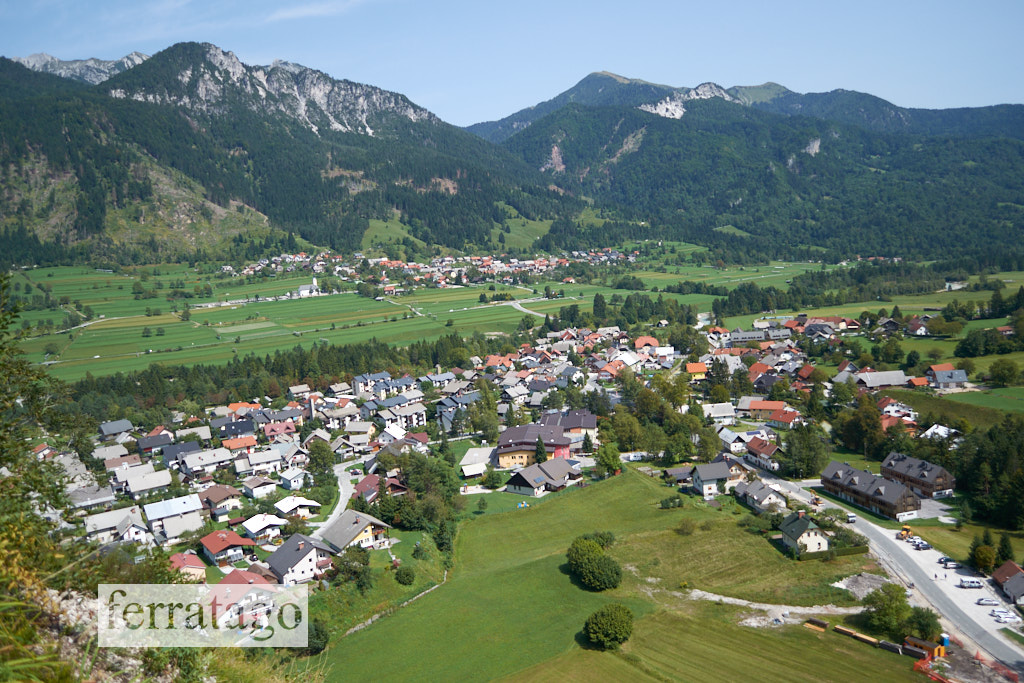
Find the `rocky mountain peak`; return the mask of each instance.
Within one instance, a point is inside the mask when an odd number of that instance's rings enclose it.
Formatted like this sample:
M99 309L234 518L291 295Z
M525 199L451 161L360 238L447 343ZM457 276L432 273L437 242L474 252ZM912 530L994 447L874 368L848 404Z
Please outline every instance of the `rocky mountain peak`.
M62 60L46 53L38 53L23 57L14 57L11 59L35 71L52 74L72 80L94 84L98 84L147 60L148 56L137 51L115 60L104 60L93 58L78 60Z
M240 104L254 111L283 114L301 122L316 133L326 130L373 135L393 116L412 121L439 121L432 113L415 105L402 95L370 86L332 78L322 72L295 63L278 60L267 66L250 66L241 62L235 54L208 43L200 44L179 44L153 57L154 61L171 64L177 70L176 83L159 82L143 77L118 79L110 83L109 96L178 106L209 115L223 115Z

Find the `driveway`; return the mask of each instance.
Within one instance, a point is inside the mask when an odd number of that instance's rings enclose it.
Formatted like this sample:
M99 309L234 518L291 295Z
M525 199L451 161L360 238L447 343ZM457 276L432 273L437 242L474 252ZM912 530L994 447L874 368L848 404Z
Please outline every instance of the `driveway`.
M333 471L337 478L339 491L339 499L337 504L328 519L320 523L311 524L310 527L317 526L312 532L311 536L315 538L320 538L322 530L338 519L346 508L349 501L354 490L354 486L350 480L352 476L347 473L347 467L351 467L353 464L351 461L347 463L339 463L334 466Z

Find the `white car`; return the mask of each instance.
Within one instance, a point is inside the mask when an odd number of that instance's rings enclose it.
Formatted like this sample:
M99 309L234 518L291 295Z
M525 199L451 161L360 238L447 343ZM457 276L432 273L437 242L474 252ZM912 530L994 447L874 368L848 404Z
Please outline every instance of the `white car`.
M996 618L997 623L1011 624L1015 624L1020 623L1024 621L1020 616L1009 614L1011 615L1006 615L1000 616Z
M993 598L984 597L980 598L976 601L976 604L984 606L997 606L1000 604L999 601Z
M1002 617L1013 616L1011 612L1003 609L994 609L990 611L990 616L996 617L998 618Z

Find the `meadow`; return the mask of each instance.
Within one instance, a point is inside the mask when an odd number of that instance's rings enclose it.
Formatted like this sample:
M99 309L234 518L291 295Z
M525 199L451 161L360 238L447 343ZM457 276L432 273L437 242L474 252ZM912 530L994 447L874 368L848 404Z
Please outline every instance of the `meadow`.
M525 680L593 680L595 675L622 680L727 680L740 676L762 680L910 680L910 662L830 633L820 634L795 626L761 630L738 625L744 610L713 603L696 603L679 598L680 583L729 595L782 597L809 605L829 596L850 600L827 585L837 577L872 569L866 557L842 558L832 563L797 563L783 557L765 538L738 529L730 502L720 511L688 498L684 509L660 510L657 503L673 490L631 470L621 476L521 509L478 515L462 524L456 545L455 564L444 586L366 629L333 641L326 657L334 672L356 680L383 678L444 680L486 680L504 676ZM612 591L593 593L580 589L566 573L564 551L575 536L591 530L611 530L619 540L609 551L624 567L623 585ZM635 634L619 654L588 650L579 631L588 614L610 601L624 603L637 615ZM700 530L687 537L673 531L683 516L700 523ZM393 657L365 657L386 642ZM713 675L694 662L715 662Z

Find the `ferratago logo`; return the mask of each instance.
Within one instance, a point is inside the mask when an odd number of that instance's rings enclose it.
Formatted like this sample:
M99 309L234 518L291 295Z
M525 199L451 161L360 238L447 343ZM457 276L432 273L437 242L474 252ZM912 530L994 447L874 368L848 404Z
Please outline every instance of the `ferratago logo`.
M305 647L308 643L308 594L306 586L283 586L255 581L244 572L232 572L218 585L104 584L99 586L98 637L100 647Z

